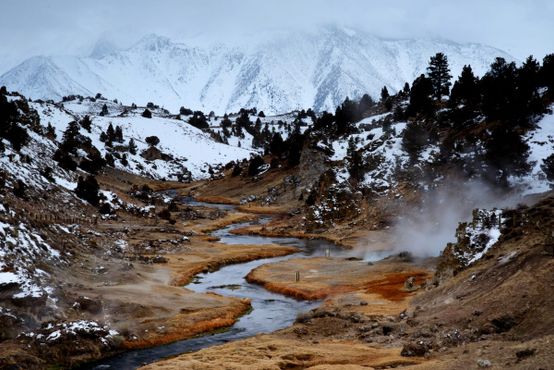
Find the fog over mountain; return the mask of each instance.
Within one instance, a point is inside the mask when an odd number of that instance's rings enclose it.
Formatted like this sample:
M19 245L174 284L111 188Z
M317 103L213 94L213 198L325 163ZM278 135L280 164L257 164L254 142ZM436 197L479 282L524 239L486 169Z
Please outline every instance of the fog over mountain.
M151 101L175 110L182 106L220 113L237 111L243 107L256 107L269 113L282 113L297 109L314 107L317 111L332 110L347 97L358 98L367 92L376 100L383 85L394 92L426 70L430 56L440 51L448 55L453 76L457 76L464 64L471 64L477 74L483 73L497 56L513 59L510 55L498 49L478 44L462 44L444 40L420 39L384 39L358 29L333 26L322 26L312 30L264 32L236 43L208 42L200 36L179 42L154 34L147 35L128 48L120 49L108 40L100 38L89 56L36 56L26 60L0 77L0 84L34 98L58 100L69 94L94 95L98 92L109 98L141 104Z

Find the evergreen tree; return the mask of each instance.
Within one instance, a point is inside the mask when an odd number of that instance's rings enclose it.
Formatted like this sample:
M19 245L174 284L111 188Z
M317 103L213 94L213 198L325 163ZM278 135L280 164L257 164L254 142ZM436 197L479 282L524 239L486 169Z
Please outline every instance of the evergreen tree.
M364 94L360 100L358 106L358 110L361 114L362 113L366 111L374 105L373 99L367 94Z
M491 66L490 70L483 76L480 82L480 88L482 97L481 102L481 109L488 121L503 120L509 121L520 115L516 108L515 104L517 92L516 91L516 77L517 69L515 63L507 63L504 58L497 58Z
M262 123L259 117L256 121L254 127L256 131L256 132L260 133L262 128Z
M289 167L294 167L300 163L301 155L304 143L304 135L298 133L294 133L288 138L286 143L286 147L288 147L287 159Z
M106 131L107 141L108 142L111 144L115 139L115 131L113 126L111 122L110 122L108 127Z
M137 153L137 146L133 138L132 137L129 141L128 145L129 149L129 153L133 155L136 155Z
M79 167L83 170L91 174L95 174L99 173L106 164L105 160L101 156L100 152L94 151L89 155L90 159L85 158L79 163Z
M325 111L315 120L313 128L314 127L315 130L322 130L331 127L334 121L334 115ZM282 126L282 121L278 122L280 129Z
M341 106L337 107L335 112L336 134L339 136L345 135L351 131L353 123L359 120L360 117L358 111L358 107L356 103L352 101L347 97Z
M147 108L143 111L142 116L142 117L150 119L152 118L152 112Z
M452 88L449 105L453 108L457 108L459 105L463 105L463 108L468 111L475 111L478 106L480 98L478 79L474 74L470 65L465 65L463 68L460 76Z
M209 125L207 120L203 112L199 111L195 111L192 116L191 118L190 116L188 123L193 126L202 130L206 130L209 129Z
M381 102L384 103L390 96L390 95L386 86L383 86L382 90L381 91Z
M184 108L186 107L181 106L179 111L180 115L192 115L193 113L194 112L190 109Z
M433 93L433 88L431 80L422 74L413 83L410 93L410 99L409 104L407 110L407 114L412 117L419 114L426 115L432 115L434 111L434 106L433 101L431 97Z
M266 163L265 162L261 156L258 155L253 158L250 161L248 168L248 176L256 176L260 171L260 167L264 165Z
M155 146L159 144L160 143L160 139L156 136L149 136L145 138L145 142L151 146Z
M77 164L68 153L60 149L58 149L54 154L53 159L58 163L60 167L66 170L73 171L77 170Z
M238 126L245 129L251 126L252 125L252 121L251 123L248 112L246 110L242 110L239 116L240 117L237 117L236 122L237 126Z
M552 154L543 160L543 164L541 166L542 171L544 172L547 178L550 182L554 183L554 154Z
M102 116L107 116L109 113L108 108L106 104L103 104L101 111L99 115Z
M5 88L3 88L4 93L0 93L0 144L2 138L8 140L11 144L14 150L19 151L27 142L29 138L27 130L18 123L20 114L19 115L19 110L15 101L8 101L5 95L7 92Z
M418 159L421 152L424 148L429 142L429 135L428 131L424 128L422 123L418 121L412 121L407 124L405 129L402 134L402 145L404 149L408 154L413 162L414 162ZM412 90L412 92L415 88L416 84L414 83Z
M280 133L275 133L272 138L270 143L269 148L271 154L279 157L285 152L286 148L284 144L285 144Z
M91 204L95 206L99 204L100 197L99 196L99 186L97 181L95 177L90 175L85 178L81 176L79 177L77 186L75 190L76 195L80 198L87 201Z
M227 114L224 114L223 119L221 122L221 127L223 128L227 128L227 129L231 128L232 124L232 122L229 118Z
M434 56L431 57L427 70L428 72L428 76L431 81L433 93L435 99L440 102L443 95L448 95L450 86L451 85L450 80L452 78L448 64L448 60L445 54L439 52Z
M120 125L116 126L114 134L114 140L120 143L123 143L123 135L121 127L119 126Z
M90 115L85 115L79 122L81 126L82 127L88 132L90 133L91 131L91 126L92 122L89 116Z
M548 54L543 59L543 64L540 71L540 85L544 87L548 88L548 93L551 99L554 99L554 54Z
M507 178L509 174L524 175L529 169L529 164L527 160L529 153L529 147L520 133L513 127L503 122L497 124L496 127L492 128L490 136L485 143L486 154L486 158L489 164L494 168L500 171L500 177L495 179L504 185L507 185Z
M62 142L60 148L66 153L76 154L76 149L80 142L79 138L80 136L79 130L79 126L76 121L71 121L68 125L67 129L64 131L63 136Z
M540 81L540 72L541 68L539 62L531 56L529 56L517 72L516 84L517 84L517 97L518 108L523 115L528 116L544 112L545 108L538 90L541 84Z
M104 159L106 163L106 165L113 167L115 167L115 160L112 154L107 152Z
M348 161L348 170L351 177L353 179L356 181L362 180L364 176L363 169L363 159L361 153L357 150L356 145L352 136L351 136L348 143L347 153Z
M56 139L57 135L53 126L49 122L46 129L46 136L52 140Z

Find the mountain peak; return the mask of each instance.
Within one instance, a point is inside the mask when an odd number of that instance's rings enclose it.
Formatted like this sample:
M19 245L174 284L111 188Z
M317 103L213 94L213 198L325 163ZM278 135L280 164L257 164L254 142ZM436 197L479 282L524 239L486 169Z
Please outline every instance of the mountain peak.
M151 33L144 36L135 44L130 49L139 49L151 51L155 52L165 48L173 43L172 41L167 37L152 33Z
M105 38L100 38L96 43L93 48L91 54L90 52L90 57L95 59L99 59L110 54L118 52L118 48L109 40Z
M101 40L89 58L65 56L55 57L41 57L26 64L17 66L0 77L0 84L34 98L48 99L71 94L84 94L90 90L129 103L155 102L175 111L182 105L193 109L220 113L237 111L242 108L255 107L270 114L283 113L310 107L317 111L333 110L348 96L354 100L366 93L377 99L384 85L393 94L425 71L430 57L438 52L444 52L448 57L452 76L458 76L464 64L471 64L477 75L483 74L498 55L513 61L509 55L497 49L482 45L453 43L445 40L386 40L357 29L326 25L303 32L276 30L257 33L246 39L234 39L224 44L211 44L189 39L175 42L166 37L155 34L146 35L127 50L114 50L110 43ZM108 53L115 58L102 58ZM48 69L52 73L39 73ZM39 81L37 75L44 76Z

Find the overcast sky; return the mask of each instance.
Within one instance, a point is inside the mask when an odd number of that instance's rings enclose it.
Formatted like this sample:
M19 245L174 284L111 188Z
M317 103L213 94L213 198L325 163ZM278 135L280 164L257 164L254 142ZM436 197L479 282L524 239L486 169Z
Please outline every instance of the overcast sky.
M521 60L531 53L542 59L545 54L554 52L554 0L304 0L108 0L0 0L0 73L29 56L41 54L88 54L97 40L102 37L109 39L122 48L128 46L145 34L156 33L181 41L199 34L223 41L240 38L244 34L255 33L263 29L311 27L323 23L362 28L382 37L395 38L418 37L443 38L461 42L478 42L501 48Z

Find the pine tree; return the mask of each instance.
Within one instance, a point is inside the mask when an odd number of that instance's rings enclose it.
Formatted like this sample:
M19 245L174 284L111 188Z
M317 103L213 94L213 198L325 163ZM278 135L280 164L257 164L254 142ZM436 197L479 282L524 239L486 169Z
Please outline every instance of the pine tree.
M83 127L86 131L90 133L91 131L91 126L92 122L89 116L87 115L85 115L81 120L79 123L80 123L81 127Z
M123 143L123 135L121 127L119 126L120 125L116 126L114 134L114 140L120 143Z
M434 105L431 97L433 93L433 88L431 80L422 74L413 83L410 93L410 101L407 110L407 114L412 117L418 115L418 114L429 115L433 114L434 110Z
M111 122L110 122L108 127L106 131L106 140L105 142L107 146L112 146L112 144L115 138L115 131Z
M470 109L475 109L478 103L480 97L479 94L478 80L475 76L470 65L465 65L463 68L460 76L452 88L450 99L450 103L453 108L461 104Z
M255 128L256 132L261 132L262 127L262 123L260 119L261 118L257 118L257 120L256 120L254 128Z
M381 91L381 102L384 103L390 96L390 95L386 86L383 86L382 90Z
M539 62L531 56L529 56L517 72L516 85L517 83L517 102L519 106L518 109L526 116L534 114L538 114L544 112L545 108L538 90L540 86L540 72L541 68Z
M252 125L252 122L251 122L247 111L246 110L242 110L242 111L238 118L237 116L236 122L237 126L241 127L246 129Z
M374 101L373 100L368 94L364 94L360 100L358 105L358 109L360 113L362 113L368 110L368 109L374 105Z
M150 119L152 118L152 112L147 108L143 111L142 116L142 117Z
M209 129L209 125L205 116L203 112L199 111L195 111L192 116L189 120L188 123L193 126L202 130L206 130Z
M544 57L542 66L540 72L540 82L541 86L548 88L548 93L550 97L554 99L554 54L549 54Z
M271 154L277 156L281 156L284 152L286 149L284 142L280 133L275 133L272 138L270 143L269 148Z
M156 136L149 136L145 138L145 142L151 146L155 146L159 144L160 143L160 139Z
M104 160L108 166L115 167L115 160L112 154L110 153L106 153Z
M20 112L15 101L8 101L5 95L7 92L4 87L4 93L0 95L0 143L2 138L6 139L11 143L14 150L18 151L25 145L29 138L27 130L19 124L19 120Z
M481 100L481 109L488 121L503 120L513 120L521 114L516 107L515 103L517 99L516 79L517 69L515 63L507 63L504 58L496 58L490 69L482 78L480 82Z
M547 178L550 182L554 183L554 154L552 154L543 160L543 164L541 166L542 171L544 172Z
M404 149L408 154L412 161L416 161L424 147L429 143L429 133L425 129L421 123L417 121L412 121L407 124L405 129L402 133L402 145ZM415 82L414 87L415 89Z
M256 176L260 171L260 167L264 165L266 163L265 162L261 156L257 155L250 160L248 168L248 176Z
M109 114L108 108L106 104L103 104L101 111L99 115L101 116L105 116Z
M79 138L80 134L79 131L79 126L76 121L71 121L68 125L67 129L63 132L63 138L60 147L65 153L69 153L76 154L76 149L79 144Z
M129 149L129 153L133 155L136 155L137 153L137 146L133 138L132 137L129 141L128 145Z
M363 159L361 153L357 149L356 145L352 136L351 136L348 143L347 153L348 161L348 170L350 175L354 180L359 181L363 179Z
M190 109L186 108L183 106L181 106L179 111L180 113L180 115L190 115L194 112Z
M449 95L449 89L451 85L450 80L452 78L448 64L448 60L445 54L439 52L434 56L430 58L429 65L427 69L429 78L432 84L433 95L436 100L440 102L443 95Z
M100 197L99 196L99 186L97 181L95 177L90 175L85 178L81 176L79 177L77 186L75 192L78 197L87 201L91 204L95 206L99 204Z
M352 124L357 121L360 117L358 113L358 105L347 97L344 101L341 106L337 107L335 112L336 134L340 136L344 135L350 132L352 128Z
M57 135L54 128L51 124L50 122L49 122L46 129L46 137L47 137L52 140L56 139Z

